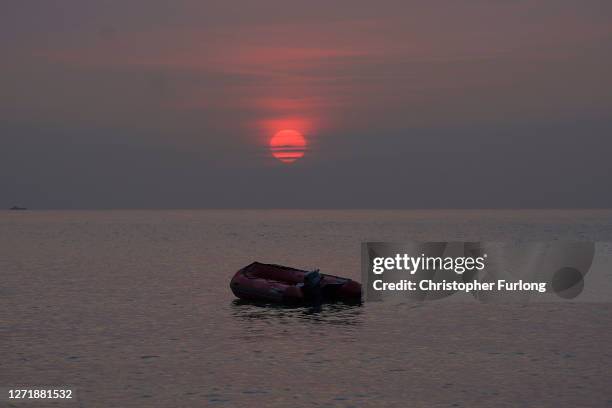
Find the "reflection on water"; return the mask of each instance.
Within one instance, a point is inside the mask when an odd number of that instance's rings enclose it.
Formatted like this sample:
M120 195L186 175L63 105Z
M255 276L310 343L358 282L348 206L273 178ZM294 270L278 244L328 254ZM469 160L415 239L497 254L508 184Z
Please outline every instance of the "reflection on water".
M362 324L362 305L350 305L339 303L324 304L320 308L310 307L293 307L278 305L253 303L240 300L234 300L231 304L233 318L247 322L255 320L281 324L317 324L350 326Z

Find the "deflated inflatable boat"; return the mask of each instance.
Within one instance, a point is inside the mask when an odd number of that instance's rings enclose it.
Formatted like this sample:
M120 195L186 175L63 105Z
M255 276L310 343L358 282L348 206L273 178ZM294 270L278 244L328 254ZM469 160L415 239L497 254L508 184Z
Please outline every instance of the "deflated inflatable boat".
M250 301L285 304L297 304L331 302L359 303L361 299L361 285L357 282L350 279L319 273L318 270L312 271L307 271L279 265L254 262L238 271L231 280L230 287L233 292L238 298Z

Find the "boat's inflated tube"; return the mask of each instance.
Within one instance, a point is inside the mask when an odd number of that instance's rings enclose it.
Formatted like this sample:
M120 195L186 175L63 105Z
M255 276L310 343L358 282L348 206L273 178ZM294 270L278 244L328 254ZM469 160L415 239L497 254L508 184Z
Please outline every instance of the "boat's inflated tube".
M320 273L318 270L312 271L306 271L284 266L255 262L237 271L230 283L230 288L237 297L245 300L269 303L293 304L331 302L338 301L353 303L361 302L361 285L357 282L350 279Z

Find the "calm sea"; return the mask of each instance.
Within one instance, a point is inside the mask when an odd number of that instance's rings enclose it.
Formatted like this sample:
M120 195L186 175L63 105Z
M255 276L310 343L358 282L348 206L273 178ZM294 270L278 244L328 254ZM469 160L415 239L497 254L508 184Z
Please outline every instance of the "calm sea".
M1 211L0 221L0 387L27 386L70 386L78 397L71 402L13 402L14 406L35 407L68 406L93 407L371 407L612 406L612 305L568 303L520 305L413 303L400 304L368 303L360 307L327 306L317 315L305 309L264 308L237 303L227 285L237 269L255 260L284 264L360 279L360 242L365 241L447 240L612 240L612 211L190 211ZM10 403L0 395L0 405Z

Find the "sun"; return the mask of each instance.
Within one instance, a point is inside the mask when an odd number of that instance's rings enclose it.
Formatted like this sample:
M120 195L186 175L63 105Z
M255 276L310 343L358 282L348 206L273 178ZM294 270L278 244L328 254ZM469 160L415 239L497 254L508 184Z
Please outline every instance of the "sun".
M277 132L270 140L269 145L270 150L273 156L274 157L284 163L293 163L298 159L303 157L305 153L307 144L305 137L298 131L291 129L286 129Z

